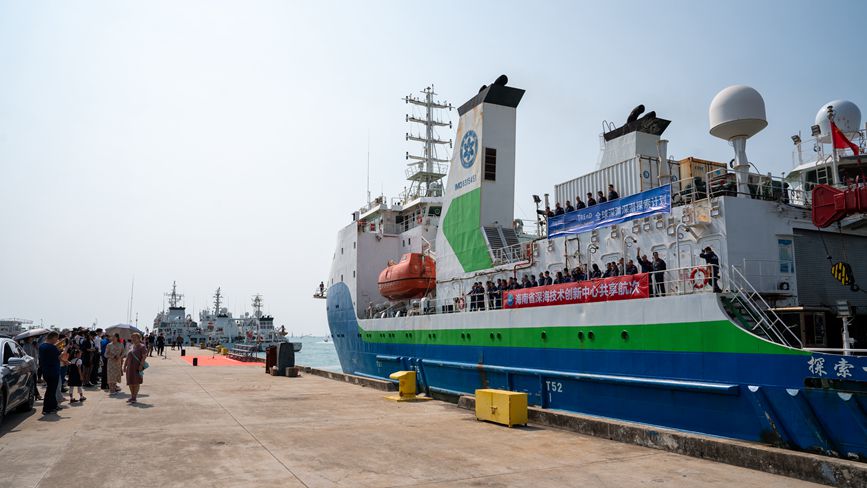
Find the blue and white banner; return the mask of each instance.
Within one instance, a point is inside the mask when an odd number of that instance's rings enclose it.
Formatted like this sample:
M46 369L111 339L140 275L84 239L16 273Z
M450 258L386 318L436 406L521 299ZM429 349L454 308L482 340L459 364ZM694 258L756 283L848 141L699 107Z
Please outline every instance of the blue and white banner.
M661 212L670 213L671 208L670 185L666 185L632 195L581 209L562 215L555 216L548 219L548 237L550 238L576 234L589 231L597 228L620 223Z

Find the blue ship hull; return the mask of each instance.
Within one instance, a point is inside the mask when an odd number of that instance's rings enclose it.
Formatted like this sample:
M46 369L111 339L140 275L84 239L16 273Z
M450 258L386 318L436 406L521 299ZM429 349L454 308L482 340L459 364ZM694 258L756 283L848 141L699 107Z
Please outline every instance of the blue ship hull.
M528 392L530 404L552 408L749 441L852 459L867 459L867 392L861 388L867 385L867 365L862 358L849 358L856 366L852 380L844 383L814 382L805 387L804 355L607 350L545 349L529 347L495 347L381 343L362 340L349 289L342 282L330 287L327 302L329 324L343 372L385 379L398 370L416 370L420 391L470 395L478 388L496 388ZM815 354L831 364L838 356Z

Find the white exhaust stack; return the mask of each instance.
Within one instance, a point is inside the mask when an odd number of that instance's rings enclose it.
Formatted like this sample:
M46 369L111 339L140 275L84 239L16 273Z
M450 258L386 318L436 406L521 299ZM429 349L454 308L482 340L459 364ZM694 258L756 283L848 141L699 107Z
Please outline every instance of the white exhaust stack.
M735 152L735 164L734 169L736 174L738 197L749 197L749 190L748 181L750 164L747 158L745 150L747 139L764 129L767 125L764 101L760 94L753 88L743 85L734 85L724 89L717 94L712 101L709 109L710 135L732 142Z
M660 139L657 143L657 148L659 163L659 185L662 186L671 183L671 177L670 168L668 162L668 157L667 150L668 140Z

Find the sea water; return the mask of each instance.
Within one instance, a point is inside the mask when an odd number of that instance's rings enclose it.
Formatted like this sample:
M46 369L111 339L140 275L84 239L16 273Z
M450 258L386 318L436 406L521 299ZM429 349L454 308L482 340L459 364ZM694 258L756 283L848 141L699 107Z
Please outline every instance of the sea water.
M340 371L339 361L337 355L333 342L331 341L326 342L324 337L305 336L301 338L295 337L286 337L291 342L302 342L302 348L300 352L295 353L295 361L297 365L329 370L336 371ZM259 353L260 356L264 357L264 353Z

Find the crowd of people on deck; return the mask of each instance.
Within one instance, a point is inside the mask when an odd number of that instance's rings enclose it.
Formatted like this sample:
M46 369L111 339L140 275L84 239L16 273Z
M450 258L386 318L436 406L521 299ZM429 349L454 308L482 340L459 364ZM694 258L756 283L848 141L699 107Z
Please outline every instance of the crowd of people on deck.
M648 274L650 297L667 295L665 274L667 265L658 252L652 252L652 260L638 248L635 260L622 258L604 264L604 272L596 262L590 265L582 264L572 269L566 268L552 275L550 271L545 271L538 274L526 273L518 280L517 275L510 277L473 283L466 295L466 304L471 311L502 309L503 291L514 290L599 279L644 273ZM703 249L700 255L711 270L710 280L715 293L723 291L719 288L719 258L709 246ZM463 309L463 301L457 306Z
M85 391L98 388L108 392L109 396L114 397L121 393L121 384L124 379L129 391L127 403L136 404L144 376L144 371L148 366L146 358L152 356L155 348L158 355L164 355L165 337L161 334L147 334L144 338L138 333L132 333L127 340L117 332L106 332L101 329L91 330L82 327L58 332L54 330L43 336L23 338L19 343L26 354L37 360L37 384L44 386L44 393L36 387L36 398L43 401L42 415L50 415L65 407L60 405L67 400L71 406L86 401Z
M553 210L547 205L544 211L538 211L543 214L547 218L562 215L599 204L618 199L620 197L613 184L609 184L607 196L601 191L597 191L595 198L592 192L586 193L586 203L580 196L576 196L574 206L568 199L563 207L560 202L556 202Z

